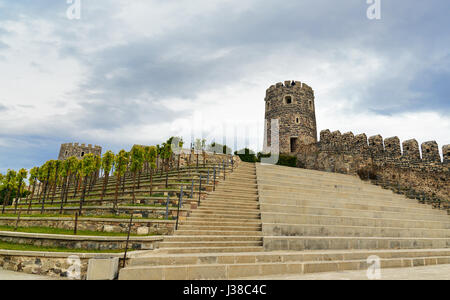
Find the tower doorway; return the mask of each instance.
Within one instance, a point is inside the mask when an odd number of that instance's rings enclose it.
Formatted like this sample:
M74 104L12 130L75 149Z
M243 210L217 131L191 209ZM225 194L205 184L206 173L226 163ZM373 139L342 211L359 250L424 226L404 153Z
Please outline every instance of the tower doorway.
M297 152L298 146L298 138L296 137L291 137L290 140L290 152L293 153Z

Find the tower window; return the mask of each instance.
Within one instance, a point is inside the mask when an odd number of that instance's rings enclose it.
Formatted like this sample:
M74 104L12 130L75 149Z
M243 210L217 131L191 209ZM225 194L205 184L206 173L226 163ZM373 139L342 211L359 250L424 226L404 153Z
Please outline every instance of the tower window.
M85 152L81 152L81 156L82 158L85 154Z
M286 96L285 99L285 104L291 104L292 102L292 96Z
M311 100L309 100L309 107L312 111L313 108L313 105Z
M295 118L295 123L298 124L300 123L300 118L298 117Z

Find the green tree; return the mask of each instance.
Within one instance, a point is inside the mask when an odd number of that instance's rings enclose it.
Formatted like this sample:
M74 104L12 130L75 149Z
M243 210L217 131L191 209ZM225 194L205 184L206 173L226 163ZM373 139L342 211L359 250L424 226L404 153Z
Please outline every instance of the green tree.
M156 167L157 153L157 149L155 146L151 146L149 147L148 148L148 155L147 160L148 162L148 166L150 170L150 196L152 196L153 184L153 171Z
M15 195L16 182L16 178L17 174L14 170L8 170L6 176L3 177L3 189L4 187L3 194L4 194L3 199L3 204L2 213L4 213L5 209L6 206L9 205L9 199Z
M30 169L29 183L29 186L32 186L32 189L29 202L29 209L27 210L30 210L32 201L35 193L37 181L38 181L39 168L37 167L33 167L35 168Z
M102 168L104 175L103 186L101 196L101 201L103 200L105 193L106 188L108 184L110 173L114 163L115 157L114 153L112 151L108 151L103 155L102 162Z
M53 169L54 163L53 159L45 163L40 169L41 173L41 177L43 180L44 184L42 193L41 210L41 214L43 214L46 200L47 192L49 195L50 191L49 186L50 186L51 174Z
M53 164L52 177L53 192L52 195L51 204L53 204L54 199L56 195L56 189L57 187L60 183L61 182L60 178L60 170L62 165L62 161L58 160L55 160Z
M133 183L132 187L133 205L135 202L135 186L136 176L138 172L142 170L143 163L144 159L144 152L142 147L140 146L134 145L130 153L131 164L130 165L130 169L133 174Z
M121 150L115 157L115 167L116 185L115 191L114 210L118 209L117 208L119 185L121 181L121 177L124 176L128 163L128 155L126 151L125 150Z
M27 170L23 169L20 169L18 173L16 175L16 179L17 189L15 205L15 212L17 211L17 207L18 205L19 199L22 195L21 190L23 186L24 182L24 179L27 178L28 173Z
M96 165L95 156L91 153L87 154L83 158L81 166L81 175L83 178L83 185L82 194L80 198L79 215L82 215L82 207L85 199L87 186L89 177L92 176L96 169Z

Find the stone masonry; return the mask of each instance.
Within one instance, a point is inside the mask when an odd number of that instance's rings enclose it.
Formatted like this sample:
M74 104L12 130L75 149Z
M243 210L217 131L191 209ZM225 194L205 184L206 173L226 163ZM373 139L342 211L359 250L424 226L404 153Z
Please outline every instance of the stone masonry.
M351 131L343 134L339 131L324 130L320 132L320 142L317 138L316 119L315 115L314 92L309 86L298 81L286 81L272 86L266 91L265 104L265 113L266 127L264 139L264 152L270 152L271 140L271 120L278 119L279 125L279 149L282 154L297 155L298 167L349 174L356 174L363 169L370 169L382 180L403 189L427 194L430 196L450 200L450 186L448 182L450 178L450 144L442 147L443 161L441 161L438 144L434 141L425 142L420 145L415 139L404 141L403 144L397 136L384 139L380 134L367 138L366 134L359 134L355 136Z
M266 96L265 100L266 104L265 113L266 126L265 139L266 149L271 146L271 120L278 119L279 125L279 141L280 153L284 153L288 154L297 152L300 145L309 144L317 142L317 135L314 98L314 92L311 87L298 81L285 81L285 83L278 83L270 87L266 92Z
M90 144L86 146L86 144L72 143L65 143L67 144L62 144L60 150L58 158L58 160L64 160L68 158L73 156L79 158L77 159L81 159L85 155L91 153L97 156L101 156L102 152L102 147L98 146L97 145L93 146Z

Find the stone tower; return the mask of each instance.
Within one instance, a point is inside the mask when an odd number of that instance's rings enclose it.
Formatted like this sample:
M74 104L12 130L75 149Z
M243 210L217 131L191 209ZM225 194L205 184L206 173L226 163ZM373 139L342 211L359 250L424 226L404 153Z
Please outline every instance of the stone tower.
M102 147L98 146L97 145L93 147L91 144L87 145L83 144L80 145L77 143L72 144L72 143L61 144L60 152L58 158L58 160L64 160L72 156L76 157L80 159L84 157L84 155L91 153L97 156L101 156L102 151Z
M271 146L271 120L278 119L279 125L279 145L280 153L287 154L297 153L300 145L317 143L317 132L315 112L314 93L311 87L298 81L286 81L283 83L278 83L270 87L266 92L265 103L265 114L266 126L265 139L266 149Z

